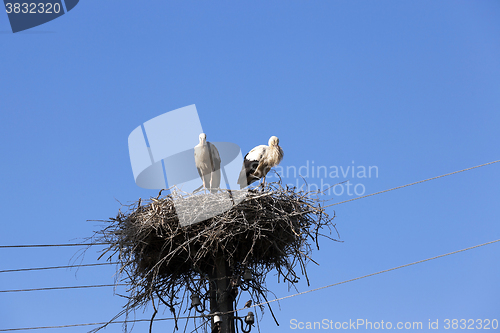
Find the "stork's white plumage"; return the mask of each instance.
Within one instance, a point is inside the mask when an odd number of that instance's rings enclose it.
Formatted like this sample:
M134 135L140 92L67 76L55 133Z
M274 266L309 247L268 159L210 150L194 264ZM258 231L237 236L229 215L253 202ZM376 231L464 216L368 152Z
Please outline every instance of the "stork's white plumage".
M202 132L199 136L200 143L194 147L194 155L196 167L205 188L209 189L212 193L216 193L220 185L221 175L220 167L221 159L218 151L214 144L206 141L206 134Z
M260 145L252 149L245 157L243 166L238 181L241 189L262 178L265 180L266 175L271 169L273 167L279 164L283 158L284 154L282 149L279 145L279 140L276 136L272 136L269 140L268 145Z

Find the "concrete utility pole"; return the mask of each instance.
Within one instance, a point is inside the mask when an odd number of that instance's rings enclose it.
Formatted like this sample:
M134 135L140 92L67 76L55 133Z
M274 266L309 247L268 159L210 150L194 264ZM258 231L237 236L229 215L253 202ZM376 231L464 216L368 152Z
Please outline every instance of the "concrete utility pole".
M212 275L212 281L210 281L210 313L222 313L231 312L229 313L219 315L221 322L214 322L216 317L214 316L212 320L212 333L235 333L234 313L232 312L234 309L234 298L231 292L230 279L228 275L229 271L229 265L222 255L218 255L215 259L215 264L214 271Z

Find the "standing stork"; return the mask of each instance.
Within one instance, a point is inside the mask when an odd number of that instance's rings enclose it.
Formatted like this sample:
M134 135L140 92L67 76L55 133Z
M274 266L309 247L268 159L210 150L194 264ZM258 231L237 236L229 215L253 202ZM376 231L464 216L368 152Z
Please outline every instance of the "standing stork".
M277 166L283 158L284 154L282 149L279 145L279 140L276 136L272 136L269 140L268 145L260 145L252 149L249 153L245 155L244 162L238 181L241 189L262 178L265 183L265 177L272 167Z
M194 155L196 167L203 183L202 187L209 189L211 193L216 193L220 186L221 174L220 166L221 160L218 150L212 143L206 141L206 134L202 132L199 136L200 143L194 147Z

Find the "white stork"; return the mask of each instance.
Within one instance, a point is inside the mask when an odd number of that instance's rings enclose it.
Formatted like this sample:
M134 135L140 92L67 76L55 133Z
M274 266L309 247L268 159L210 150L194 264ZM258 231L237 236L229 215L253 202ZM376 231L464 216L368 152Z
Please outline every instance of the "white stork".
M203 183L203 187L208 189L215 194L220 186L221 174L220 166L221 160L218 150L212 143L206 141L206 134L202 132L199 136L200 143L194 147L194 155L196 167Z
M279 139L275 136L273 136L269 139L268 146L264 145L260 145L252 149L245 157L243 166L238 181L241 189L262 178L264 183L267 174L271 169L273 167L279 164L283 158L284 154L282 149L279 145Z

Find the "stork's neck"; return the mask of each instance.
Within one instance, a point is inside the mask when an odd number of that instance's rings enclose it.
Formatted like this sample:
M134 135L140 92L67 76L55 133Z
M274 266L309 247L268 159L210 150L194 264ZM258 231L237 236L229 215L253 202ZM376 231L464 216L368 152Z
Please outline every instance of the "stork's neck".
M278 165L281 161L283 157L283 152L280 146L278 145L272 145L268 147L270 148L267 152L269 160L271 161L273 165Z

